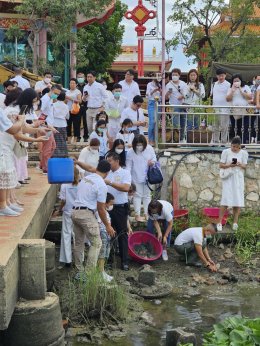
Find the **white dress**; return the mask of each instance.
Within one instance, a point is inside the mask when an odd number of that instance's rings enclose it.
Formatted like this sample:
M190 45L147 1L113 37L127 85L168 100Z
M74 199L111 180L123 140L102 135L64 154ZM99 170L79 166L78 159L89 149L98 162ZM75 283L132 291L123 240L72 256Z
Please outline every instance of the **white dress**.
M222 179L222 191L221 206L236 207L244 207L244 169L237 167L233 167L233 174L226 179ZM222 153L220 162L226 164L230 164L233 158L237 158L237 161L243 164L247 164L248 154L245 150L241 150L237 153L232 152L230 148L222 151Z

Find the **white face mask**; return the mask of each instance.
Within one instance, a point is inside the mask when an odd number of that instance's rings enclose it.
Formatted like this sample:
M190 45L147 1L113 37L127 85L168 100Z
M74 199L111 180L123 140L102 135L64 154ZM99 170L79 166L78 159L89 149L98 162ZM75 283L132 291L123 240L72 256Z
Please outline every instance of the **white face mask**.
M241 81L237 81L232 84L237 88L239 88L241 85Z
M177 76L173 75L172 77L172 81L178 81L179 80L179 76Z
M115 151L117 154L121 154L122 153L124 149L117 149L116 147Z
M132 203L133 201L133 196L129 196L128 199L129 203Z
M158 213L154 213L156 214L151 214L151 215L154 220L158 220L160 216Z
M140 145L136 146L136 151L138 152L142 152L144 147L142 146L144 145Z
M44 82L47 84L49 84L51 82L51 78L46 78L48 77L44 78Z
M113 209L113 205L110 206L105 209L108 211L112 211Z
M98 149L89 148L90 152L94 154L98 154L99 153Z

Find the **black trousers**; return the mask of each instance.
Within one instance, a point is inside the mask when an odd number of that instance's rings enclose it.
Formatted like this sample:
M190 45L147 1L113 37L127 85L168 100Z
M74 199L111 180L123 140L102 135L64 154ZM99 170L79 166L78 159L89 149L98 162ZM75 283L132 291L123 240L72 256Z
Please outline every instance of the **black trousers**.
M111 219L111 224L114 229L116 232L118 239L119 250L122 264L128 264L128 237L127 230L128 208L128 203L123 206L119 205L121 206L114 205L113 210L109 212Z
M85 140L88 138L88 132L87 123L86 114L87 108L83 105L81 105L80 109L80 113L79 113L82 120L84 131L84 132L83 136Z
M70 113L70 116L68 121L67 122L67 136L70 137L72 136L72 124L73 126L73 133L74 137L77 137L77 139L80 139L80 131L81 117L80 113L76 115L74 115Z

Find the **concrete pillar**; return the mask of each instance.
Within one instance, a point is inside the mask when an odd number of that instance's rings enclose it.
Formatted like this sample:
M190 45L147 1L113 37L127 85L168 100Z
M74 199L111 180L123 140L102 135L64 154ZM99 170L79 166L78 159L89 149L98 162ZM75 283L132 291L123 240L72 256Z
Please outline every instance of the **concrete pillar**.
M45 239L21 239L18 246L19 248L20 272L19 293L19 297L29 300L45 299L46 289L45 256Z
M55 265L55 245L54 243L47 240L45 240L45 251L46 271L46 275L47 291L50 291L54 285L56 268Z
M46 63L47 57L47 31L46 29L42 29L39 33L39 38L38 36L39 42L38 41L39 46L39 58L45 61Z

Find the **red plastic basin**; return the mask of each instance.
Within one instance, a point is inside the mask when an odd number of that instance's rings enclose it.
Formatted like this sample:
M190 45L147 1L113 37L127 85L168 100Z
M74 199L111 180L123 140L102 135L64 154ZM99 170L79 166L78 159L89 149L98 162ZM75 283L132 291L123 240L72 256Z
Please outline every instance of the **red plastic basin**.
M174 220L172 220L176 223L174 224L178 224L178 228L181 230L184 230L188 228L189 226L189 217L188 219L189 210L187 209L175 209L174 212Z
M155 236L147 232L139 231L137 231L130 235L128 239L128 246L129 254L132 258L132 259L141 264L150 263L160 258L162 254L162 249L163 251L162 245ZM139 245L143 243L147 243L148 241L153 247L154 251L156 254L154 257L150 258L145 258L136 254L134 251L134 247L135 245Z
M216 222L219 216L220 208L204 208L203 211L203 215L211 219L214 219ZM225 225L227 221L228 217L228 211L226 211L222 220L222 225Z
M176 210L175 208L174 213L174 218L178 218L187 217L189 213L189 210L185 209L178 209Z

